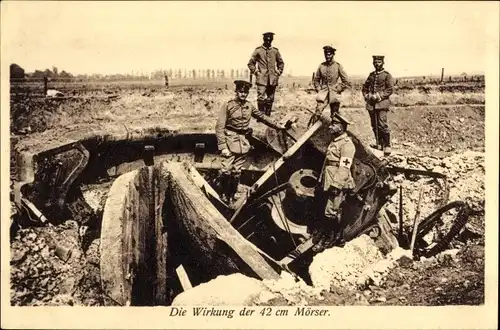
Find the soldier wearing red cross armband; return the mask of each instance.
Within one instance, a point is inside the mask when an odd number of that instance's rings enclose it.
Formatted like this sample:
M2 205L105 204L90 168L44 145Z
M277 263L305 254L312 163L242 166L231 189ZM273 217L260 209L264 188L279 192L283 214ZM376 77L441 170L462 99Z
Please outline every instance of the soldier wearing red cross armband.
M353 189L355 185L351 173L351 168L355 152L355 146L351 139L346 132L347 126L349 122L343 118L336 112L332 118L332 122L329 127L329 131L332 137L332 140L327 149L325 163L322 175L322 188L327 200L324 212L326 232L313 249L317 251L329 247L333 244L340 246L344 246L344 229L346 224L341 221L341 205L343 202L346 191Z

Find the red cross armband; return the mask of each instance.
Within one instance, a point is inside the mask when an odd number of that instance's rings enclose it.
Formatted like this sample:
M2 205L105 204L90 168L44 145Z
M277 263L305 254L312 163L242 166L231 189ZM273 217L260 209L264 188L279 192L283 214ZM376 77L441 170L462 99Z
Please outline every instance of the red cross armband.
M350 169L353 161L353 159L348 157L341 157L339 164L339 167L344 167Z

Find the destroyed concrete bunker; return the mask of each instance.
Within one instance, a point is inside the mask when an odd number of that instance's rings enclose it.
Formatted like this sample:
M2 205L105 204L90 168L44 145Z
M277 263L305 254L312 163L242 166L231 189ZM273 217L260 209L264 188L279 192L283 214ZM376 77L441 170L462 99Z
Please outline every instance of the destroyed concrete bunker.
M169 305L174 297L188 287L208 281L218 276L237 272L260 279L277 279L282 271L291 272L308 281L307 268L313 257L311 236L308 229L324 207L324 201L316 197L316 189L330 137L326 128L330 118L324 117L309 128L294 128L279 133L271 129L252 138L253 147L241 179L242 186L250 188L242 192L236 209L230 208L219 199L216 182L222 159L217 150L217 140L212 132L179 132L161 128L92 133L83 138L54 145L45 145L16 153L16 163L19 183L14 188L16 207L39 225L55 224L66 219L74 219L81 225L96 229L100 239L100 268L102 288L106 295L120 305ZM356 148L352 172L356 187L347 197L342 216L348 219L347 241L366 233L373 238L382 251L389 251L397 246L410 247L410 233L394 232L390 223L396 216L385 210L384 205L397 190L392 181L392 172L405 170L391 167L349 131ZM465 204L461 202L447 204L447 196L443 202L445 206L423 220L416 233L414 251L429 255L441 251L467 221ZM445 209L460 208L459 215L449 234L438 243L429 248L421 238L429 231ZM82 186L112 181L102 214L92 209L82 196ZM429 175L447 181L436 173L420 173L416 175Z

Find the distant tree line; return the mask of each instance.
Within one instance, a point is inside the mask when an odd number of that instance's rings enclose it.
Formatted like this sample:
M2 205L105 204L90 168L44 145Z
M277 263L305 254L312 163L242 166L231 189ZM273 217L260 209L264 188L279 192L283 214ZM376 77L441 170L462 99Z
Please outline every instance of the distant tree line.
M226 78L237 79L249 79L249 69L231 69L227 71L223 69L172 69L156 70L150 73L139 72L139 71L123 74L79 74L75 75L64 70L60 70L54 65L52 69L38 70L28 73L20 66L14 63L10 65L10 78L15 81L24 80L42 80L46 77L50 80L72 80L76 81L83 80L106 80L110 81L133 80L162 80L167 76L171 79L222 79Z

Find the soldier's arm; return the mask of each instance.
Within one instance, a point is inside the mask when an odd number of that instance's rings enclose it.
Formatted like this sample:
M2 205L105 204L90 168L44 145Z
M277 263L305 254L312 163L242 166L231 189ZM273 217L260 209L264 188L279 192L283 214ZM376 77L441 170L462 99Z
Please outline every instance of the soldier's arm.
M350 88L351 86L351 84L348 78L348 76L342 65L339 64L339 76L343 85L346 87L344 88Z
M262 122L268 126L275 129L281 129L282 127L278 125L268 117L265 115L260 111L255 108L255 106L251 105L252 115L258 122Z
M254 74L256 70L256 65L255 65L257 61L258 56L258 52L257 49L255 49L251 56L251 57L247 65L249 69L251 74Z
M321 76L321 65L320 65L317 70L315 74L313 83L315 88L316 92L318 92L320 88Z
M353 162L355 151L355 145L350 141L343 144L340 149L340 157L339 166L333 177L333 187L339 189L343 189L348 181L351 169Z
M222 150L227 148L225 135L224 130L226 124L227 116L227 102L224 102L220 109L217 119L215 129L218 147L218 150Z
M282 74L284 70L284 62L278 49L276 49L276 61L278 73L278 75L282 75Z
M393 77L392 76L390 73L387 73L385 81L385 87L383 91L380 94L381 99L385 99L389 98L390 95L392 95L394 87Z
M364 83L362 89L362 93L366 101L369 97L369 87L371 74L370 74Z

